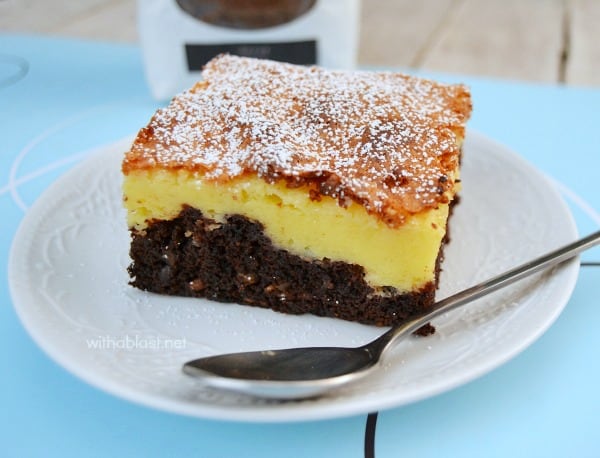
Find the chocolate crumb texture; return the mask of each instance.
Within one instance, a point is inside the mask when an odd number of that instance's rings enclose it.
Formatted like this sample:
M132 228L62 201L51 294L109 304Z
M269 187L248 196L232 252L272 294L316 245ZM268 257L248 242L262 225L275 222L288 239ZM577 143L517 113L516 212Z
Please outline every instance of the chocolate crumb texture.
M276 247L264 233L262 225L241 215L231 215L222 223L217 223L195 208L185 207L176 219L165 221L155 221L141 233L131 230L132 238L130 254L133 261L129 268L132 285L140 289L162 294L206 298L219 301L247 304L290 314L308 313L381 326L397 324L425 310L434 302L435 288L433 281L419 291L404 293L389 287L377 291L366 282L364 270L361 266L327 259L307 260Z

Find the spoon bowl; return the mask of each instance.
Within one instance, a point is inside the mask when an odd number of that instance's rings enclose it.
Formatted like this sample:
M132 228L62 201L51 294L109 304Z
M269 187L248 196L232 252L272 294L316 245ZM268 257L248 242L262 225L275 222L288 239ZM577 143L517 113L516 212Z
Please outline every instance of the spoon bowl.
M393 327L371 342L361 347L310 347L235 353L205 357L185 363L183 367L184 373L198 378L203 384L219 389L231 390L265 398L294 399L318 396L369 374L378 364L384 352L403 337L409 336L419 328L438 316L467 304L490 293L547 268L555 266L600 243L600 230L586 237L437 302L425 313L399 325Z
M213 387L245 393L260 397L283 399L291 399L311 397L340 386L362 377L377 361L366 347L353 348L339 347L307 347L288 349L235 353L204 358L186 363L183 368L184 373L200 378L205 384Z

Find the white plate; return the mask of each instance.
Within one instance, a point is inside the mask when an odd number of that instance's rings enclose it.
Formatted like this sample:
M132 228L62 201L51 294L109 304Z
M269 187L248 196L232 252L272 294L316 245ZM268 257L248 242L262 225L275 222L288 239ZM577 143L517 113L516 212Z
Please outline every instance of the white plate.
M101 149L52 185L28 212L14 240L9 265L10 286L15 307L23 323L36 342L56 361L89 383L121 397L153 407L200 417L250 421L287 421L330 418L395 407L440 393L478 377L518 354L543 333L557 317L570 297L578 272L578 263L525 281L436 320L437 334L427 338L413 338L400 344L372 377L319 399L291 402L267 401L205 389L181 372L181 365L189 359L221 352L313 345L360 345L380 334L382 329L326 318L307 316L289 316L251 307L216 303L205 300L160 296L139 291L128 286L127 264L129 238L121 205L120 160L131 139ZM577 238L572 216L553 186L535 169L509 150L477 133L470 132L465 142L461 201L452 220L452 242L447 246L439 297L443 297Z

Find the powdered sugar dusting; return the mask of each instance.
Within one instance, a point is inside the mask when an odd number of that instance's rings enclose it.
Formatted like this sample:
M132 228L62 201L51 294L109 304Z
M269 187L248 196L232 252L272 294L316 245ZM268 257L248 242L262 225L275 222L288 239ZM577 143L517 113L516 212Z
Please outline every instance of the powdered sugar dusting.
M141 131L124 163L124 171L148 167L186 168L198 171L207 179L225 181L248 173L257 175L269 181L286 180L290 186L308 185L312 198L328 195L338 199L342 205L353 199L392 225L401 224L406 216L448 201L453 191L453 171L458 167L459 149L456 138L463 135L465 122L471 111L469 92L462 85L445 85L396 73L344 72L224 55L210 61L203 72L203 80L190 90L176 97L169 106L157 112L147 127Z

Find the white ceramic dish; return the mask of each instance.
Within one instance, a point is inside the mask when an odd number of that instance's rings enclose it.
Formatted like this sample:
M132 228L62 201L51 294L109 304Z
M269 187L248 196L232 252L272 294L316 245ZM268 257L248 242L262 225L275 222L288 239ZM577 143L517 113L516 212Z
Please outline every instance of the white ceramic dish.
M143 293L128 286L128 235L121 203L120 160L131 139L104 147L62 177L42 195L27 214L15 238L9 262L9 281L15 309L32 337L57 362L92 385L132 401L168 411L208 418L253 421L288 421L322 419L369 412L403 405L449 390L490 371L525 349L553 323L570 297L578 272L578 263L533 278L453 312L435 322L437 333L429 338L415 338L401 343L373 376L323 398L296 402L276 402L211 391L181 373L181 366L186 360L222 352L314 345L360 345L380 334L382 329L336 320L309 316L289 316L251 307ZM575 239L578 234L568 209L550 182L517 155L480 134L470 132L464 146L462 199L452 220L452 241L446 251L439 297L443 297Z

